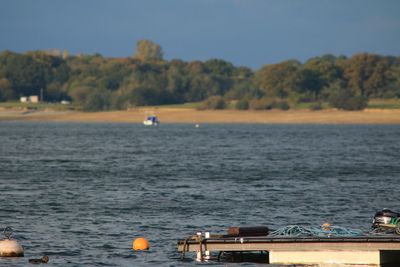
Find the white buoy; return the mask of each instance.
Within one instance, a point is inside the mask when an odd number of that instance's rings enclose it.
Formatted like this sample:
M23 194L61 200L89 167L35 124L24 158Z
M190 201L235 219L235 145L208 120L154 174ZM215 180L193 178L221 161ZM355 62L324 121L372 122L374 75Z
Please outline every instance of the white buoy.
M0 240L0 257L23 257L24 255L24 251L22 246L15 240L7 239L3 239L5 240Z
M13 231L11 227L6 227L3 232L4 236L5 234L6 239L2 240L0 240L0 257L22 257L24 256L24 252L23 248L16 240L12 240L11 238L12 234Z

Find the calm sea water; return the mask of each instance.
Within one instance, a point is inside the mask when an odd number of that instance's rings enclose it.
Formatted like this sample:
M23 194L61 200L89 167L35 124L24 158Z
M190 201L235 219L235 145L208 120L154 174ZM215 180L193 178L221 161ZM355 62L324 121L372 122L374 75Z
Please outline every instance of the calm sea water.
M0 259L0 265L19 266L27 264L28 258L39 258L45 254L49 255L51 266L176 266L199 265L194 261L180 261L176 248L176 241L198 231L209 231L223 234L229 226L265 225L274 228L294 224L317 226L327 221L339 226L368 230L375 211L385 207L400 211L399 201L400 195L399 179L400 173L400 126L286 125L201 125L200 129L188 124L168 125L152 128L137 124L105 124L0 122L0 227L13 226L14 236L25 247L25 258ZM131 249L133 239L142 235L150 241L151 249L147 252L135 253Z

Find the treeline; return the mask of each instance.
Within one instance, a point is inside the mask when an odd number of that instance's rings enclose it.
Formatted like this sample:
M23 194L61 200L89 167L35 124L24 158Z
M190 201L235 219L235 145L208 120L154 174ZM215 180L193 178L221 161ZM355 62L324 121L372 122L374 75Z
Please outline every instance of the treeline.
M21 96L38 95L43 88L44 100L48 102L69 100L89 111L116 109L124 109L137 106L172 104L203 101L203 108L223 109L230 103L234 103L237 109L269 109L273 108L288 109L294 104L306 102L314 103L313 108L317 109L321 108L321 103L328 103L333 107L349 110L362 109L366 106L369 98L400 98L400 57L384 56L366 53L356 54L350 57L328 55L312 58L304 63L294 60L290 60L275 64L266 65L255 71L246 67L238 67L227 61L216 59L187 62L177 59L169 61L164 61L161 46L146 40L138 41L136 53L131 58L105 58L98 54L70 56L66 51L62 52L35 51L22 54L6 51L0 52L0 101L16 101Z

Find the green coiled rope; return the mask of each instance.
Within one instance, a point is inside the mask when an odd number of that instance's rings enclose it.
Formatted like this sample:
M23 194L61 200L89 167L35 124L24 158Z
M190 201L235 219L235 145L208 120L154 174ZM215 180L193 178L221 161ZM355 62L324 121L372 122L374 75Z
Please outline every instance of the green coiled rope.
M362 230L350 229L346 228L337 226L331 226L323 228L309 227L304 227L297 225L289 225L278 229L270 233L269 236L296 237L316 236L317 237L351 237L362 236L363 234Z

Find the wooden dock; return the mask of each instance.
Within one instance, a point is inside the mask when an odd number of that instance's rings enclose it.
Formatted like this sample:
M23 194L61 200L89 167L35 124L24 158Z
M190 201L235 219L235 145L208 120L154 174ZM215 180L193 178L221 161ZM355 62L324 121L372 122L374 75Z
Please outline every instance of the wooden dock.
M381 236L339 237L240 237L218 236L211 236L207 238L203 235L197 235L190 238L178 241L178 250L184 256L186 252L195 252L198 260L203 260L207 259L214 254L229 253L266 252L265 263L278 264L363 264L376 265L390 263L400 263L400 236L395 235Z

